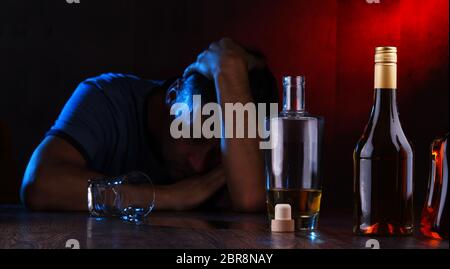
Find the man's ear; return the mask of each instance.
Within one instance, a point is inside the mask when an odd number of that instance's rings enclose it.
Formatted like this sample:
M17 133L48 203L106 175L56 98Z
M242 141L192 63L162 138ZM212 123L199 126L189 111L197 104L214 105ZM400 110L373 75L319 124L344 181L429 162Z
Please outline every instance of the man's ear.
M180 87L181 82L180 79L176 79L174 83L169 87L168 88L166 92L166 96L165 99L166 105L170 106L174 103L178 96L178 90Z
M165 102L166 100L166 105L170 106L174 103L176 99L178 94L177 93L176 89L173 87L172 87L167 90L166 95Z

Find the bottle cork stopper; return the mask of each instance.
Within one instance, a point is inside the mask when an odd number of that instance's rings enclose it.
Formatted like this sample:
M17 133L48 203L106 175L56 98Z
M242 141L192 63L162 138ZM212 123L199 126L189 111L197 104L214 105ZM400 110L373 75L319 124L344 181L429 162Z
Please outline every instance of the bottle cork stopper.
M274 232L293 232L295 229L295 225L294 221L291 216L291 206L288 204L277 204L275 207L275 217L271 222L271 230Z

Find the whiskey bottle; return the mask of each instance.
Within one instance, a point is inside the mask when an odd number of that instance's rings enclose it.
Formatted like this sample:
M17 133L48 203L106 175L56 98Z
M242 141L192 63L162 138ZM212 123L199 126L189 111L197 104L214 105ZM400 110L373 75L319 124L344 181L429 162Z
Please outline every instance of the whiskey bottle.
M354 223L353 230L355 234L372 235L409 235L413 233L414 220L413 213L413 151L403 131L400 123L396 100L397 88L397 49L393 47L377 47L375 51L375 65L374 102L368 123L363 134L358 142L354 151Z

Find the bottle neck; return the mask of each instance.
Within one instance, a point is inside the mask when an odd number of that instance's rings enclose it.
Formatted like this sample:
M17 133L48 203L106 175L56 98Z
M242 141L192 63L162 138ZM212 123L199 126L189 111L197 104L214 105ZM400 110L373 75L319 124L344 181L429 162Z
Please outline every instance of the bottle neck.
M396 59L395 55L385 54L387 55L375 55L376 59L374 77L374 86L375 90L374 97L374 104L372 114L375 116L380 116L384 118L388 117L392 120L397 120L398 118L397 104L396 100L397 78L397 66ZM377 60L382 59L382 62Z
M399 121L396 96L396 89L374 89L374 102L372 112L372 117L374 121L383 120L388 120L392 122L396 122Z
M287 76L283 78L283 112L305 112L305 81L304 77L300 76Z

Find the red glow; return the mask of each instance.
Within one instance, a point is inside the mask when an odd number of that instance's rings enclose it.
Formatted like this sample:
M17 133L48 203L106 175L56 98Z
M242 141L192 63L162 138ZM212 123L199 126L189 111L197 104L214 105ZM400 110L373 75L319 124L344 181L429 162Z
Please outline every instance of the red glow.
M365 229L365 234L374 234L378 233L379 225L380 224L374 224L374 225L367 227L366 231Z
M402 125L416 152L416 178L422 179L428 176L428 146L433 137L448 129L448 110L449 6L449 0L380 0L380 4L369 4L364 0L288 0L278 1L268 0L252 1L228 0L224 1L203 1L199 25L183 42L185 55L194 55L211 41L224 36L228 36L248 46L257 48L264 52L277 79L284 75L302 74L306 76L306 107L308 111L325 117L325 162L324 189L340 191L325 192L324 203L335 200L339 206L352 207L352 151L368 120L372 102L374 47L382 45L398 46L399 51L398 100ZM141 69L162 72L162 67L153 65L153 61L145 61ZM136 44L144 51L151 51L150 47L160 44L149 38L147 43ZM427 182L417 180L416 189L424 192ZM169 47L174 51L180 49L179 43ZM143 24L141 32L148 31L148 25ZM158 62L167 62L167 58L160 58ZM194 59L190 57L185 64ZM180 65L179 72L185 67ZM177 57L173 61L180 62ZM168 72L167 77L174 74Z
M441 126L448 126L448 116L449 0L381 0L379 4L369 4L364 0L337 0L309 1L287 0L278 5L262 0L259 6L249 5L226 29L236 34L236 38L246 44L254 44L267 54L270 64L277 78L287 74L306 74L307 96L307 110L325 117L326 121L325 149L331 149L326 155L326 165L330 174L325 174L325 188L334 189L347 189L348 193L327 193L336 200L342 201L337 196L351 197L352 175L352 150L368 119L372 101L374 47L379 46L397 46L399 50L398 101L403 127L409 139L414 141L414 147L427 147L433 133L445 131ZM418 178L426 178L428 166L418 165ZM416 159L425 163L425 155Z

